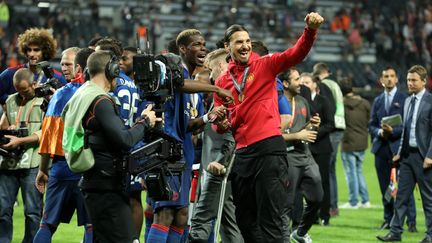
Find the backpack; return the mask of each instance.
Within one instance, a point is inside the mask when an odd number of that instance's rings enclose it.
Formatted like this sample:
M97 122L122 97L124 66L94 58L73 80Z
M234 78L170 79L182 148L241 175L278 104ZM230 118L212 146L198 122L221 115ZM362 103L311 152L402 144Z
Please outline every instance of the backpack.
M82 120L94 99L101 95L108 95L102 88L90 81L88 81L79 88L66 105L62 113L62 118L64 122L64 129L62 145L67 163L72 172L79 173L85 172L93 167L95 162L93 154L87 143L87 135L85 130L82 125Z

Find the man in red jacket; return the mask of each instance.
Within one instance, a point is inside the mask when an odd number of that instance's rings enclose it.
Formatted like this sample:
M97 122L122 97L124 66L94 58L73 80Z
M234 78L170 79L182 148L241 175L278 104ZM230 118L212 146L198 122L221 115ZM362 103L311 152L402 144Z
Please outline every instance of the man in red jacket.
M288 163L286 155L286 146L280 131L280 121L278 109L276 85L276 75L284 70L301 62L307 55L315 39L317 30L324 20L318 13L310 13L304 18L307 25L303 34L294 46L281 53L275 53L261 57L252 52L251 41L248 31L241 25L232 25L225 31L224 44L230 55L231 60L228 65L228 71L216 80L216 85L229 90L234 94L235 102L226 106L231 114L226 120L217 122L218 133L228 129L228 123L231 123L231 128L236 141L236 158L232 172L232 186L236 211L237 223L246 242L283 242L287 232L285 218L288 199ZM223 100L215 96L215 106L222 105Z

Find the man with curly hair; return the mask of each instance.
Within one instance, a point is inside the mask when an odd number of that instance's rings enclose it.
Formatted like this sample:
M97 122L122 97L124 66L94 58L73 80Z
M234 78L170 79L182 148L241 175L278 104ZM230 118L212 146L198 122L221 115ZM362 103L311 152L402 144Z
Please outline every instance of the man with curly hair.
M18 36L18 46L19 52L27 58L29 62L4 70L0 75L0 104L4 104L8 96L16 92L12 80L16 71L21 68L28 68L34 75L34 79L38 85L45 83L47 79L41 70L38 69L36 64L42 61L48 61L55 57L57 45L56 41L52 35L48 30L40 28L30 28ZM66 84L66 81L60 72L54 70L54 78L57 78L61 83Z

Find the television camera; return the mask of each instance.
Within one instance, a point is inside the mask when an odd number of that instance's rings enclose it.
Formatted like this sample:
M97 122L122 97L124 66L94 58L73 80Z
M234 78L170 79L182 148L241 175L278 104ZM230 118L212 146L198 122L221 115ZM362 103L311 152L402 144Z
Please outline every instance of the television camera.
M130 153L125 160L125 164L129 172L133 175L144 173L144 180L145 180L149 196L156 200L168 200L172 199L174 193L169 186L165 179L165 175L181 175L184 169L184 164L178 163L183 157L183 148L181 143L176 139L164 133L163 128L160 126L153 129L145 139L146 144ZM149 52L149 45L147 40L147 45L146 52L142 52L139 46L139 42L137 37L137 54L133 58L133 67L134 81L141 91L141 99L148 101L153 102L155 111L160 114L164 111L163 107L166 102L174 97L176 89L182 87L184 83L183 69L180 57L172 53L155 56Z

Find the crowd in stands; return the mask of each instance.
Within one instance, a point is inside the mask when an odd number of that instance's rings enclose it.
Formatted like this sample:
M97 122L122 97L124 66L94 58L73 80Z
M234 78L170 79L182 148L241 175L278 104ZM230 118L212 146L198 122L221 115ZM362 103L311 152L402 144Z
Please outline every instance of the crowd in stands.
M131 45L135 45L135 32L143 34L139 29L148 28L152 51L159 53L172 36L166 36L167 22L153 16L174 15L185 15L181 22L184 28L196 27L202 19L192 17L199 9L215 3L204 1L183 0L175 1L168 0L143 3L128 1L116 8L108 22L106 15L99 13L106 2L96 0L88 1L78 0L60 4L52 4L47 8L37 8L32 10L27 4L27 10L22 10L25 4L14 1L1 0L0 5L1 18L0 23L0 71L22 62L22 58L17 54L16 47L17 35L27 28L34 26L42 26L52 31L58 43L58 54L67 47L75 45L82 46L90 39L96 36L105 36L109 33ZM422 63L428 70L432 69L432 3L426 0L394 1L390 5L383 1L373 1L364 0L344 3L342 8L333 16L325 16L327 20L322 31L329 31L337 34L341 33L346 36L346 41L340 44L343 57L353 54L355 62L365 48L374 48L377 62L393 64L404 69L416 63ZM223 29L240 19L249 19L252 27L258 31L256 38L267 42L272 50L270 39L296 40L298 36L293 29L293 22L302 20L304 10L313 11L320 8L316 0L302 1L257 0L253 2L243 1L223 1L217 4L219 7L209 8L214 19L205 30L200 26L207 40L218 39L213 29L216 25ZM375 87L378 81L364 78L361 83L353 82L357 86ZM343 76L357 76L357 74L342 69ZM376 73L381 67L373 66ZM214 50L214 45L208 47Z

